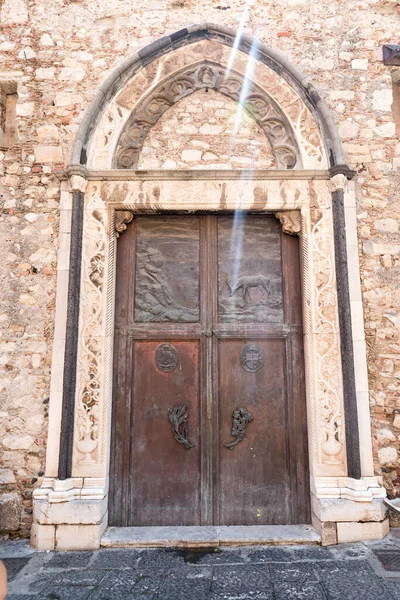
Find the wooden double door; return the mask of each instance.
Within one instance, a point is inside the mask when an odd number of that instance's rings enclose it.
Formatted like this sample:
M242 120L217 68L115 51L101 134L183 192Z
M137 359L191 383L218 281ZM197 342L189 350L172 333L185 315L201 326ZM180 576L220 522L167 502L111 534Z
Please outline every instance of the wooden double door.
M135 217L118 241L115 336L113 415L110 481L110 524L118 526L241 525L310 523L307 437L299 251L298 238L282 233L280 222L272 216L248 214L194 215L161 214Z

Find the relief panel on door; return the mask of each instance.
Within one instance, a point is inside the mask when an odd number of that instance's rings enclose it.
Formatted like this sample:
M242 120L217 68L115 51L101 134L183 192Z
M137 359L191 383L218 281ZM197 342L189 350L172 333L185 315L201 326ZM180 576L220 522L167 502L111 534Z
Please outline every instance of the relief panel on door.
M219 483L220 488L219 499L220 525L282 524L291 522L290 491L290 480L288 468L287 427L287 410L285 384L285 339L280 339L221 339L219 343L219 452L220 456ZM236 413L237 422L233 424L233 413L238 409L243 409L241 414Z
M264 323L282 322L283 318L281 250L280 243L280 223L275 219L237 213L235 217L218 217L218 313L220 322L239 323L266 322Z
M134 371L131 466L131 492L133 503L130 522L135 525L195 525L200 523L200 464L201 448L199 402L199 345L197 341L161 341L135 341L133 367Z
M136 269L135 322L173 322L182 323L197 322L199 318L199 217L182 217L156 216L151 218L147 217L136 217Z

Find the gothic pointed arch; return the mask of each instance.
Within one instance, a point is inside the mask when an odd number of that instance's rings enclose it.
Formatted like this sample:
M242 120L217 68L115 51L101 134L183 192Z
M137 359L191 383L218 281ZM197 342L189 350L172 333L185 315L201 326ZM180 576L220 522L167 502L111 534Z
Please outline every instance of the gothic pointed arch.
M208 23L188 27L154 42L127 59L104 81L82 122L76 138L71 164L100 169L123 168L135 168L137 153L147 132L158 112L189 92L207 84L206 77L210 76L213 88L237 100L238 89L247 73L246 64L251 60L256 64L260 74L259 78L252 78L249 93L251 97L243 102L259 121L264 121L264 128L276 155L279 168L330 168L345 165L341 142L335 124L319 94L310 82L284 55L246 36L237 38L237 31ZM224 87L219 69L226 69L229 62L229 75L233 88ZM180 90L172 85L183 67L178 88L189 75L188 87ZM96 134L106 140L109 146L105 151L94 142ZM169 93L174 90L172 98L162 90L162 82L169 73ZM238 70L230 59L234 52L243 68ZM192 54L190 60L182 65L179 56ZM132 125L136 119L140 130L133 134ZM156 89L165 93L157 102ZM105 157L103 161L93 159L94 154ZM156 107L155 114L150 116L148 111ZM195 74L195 65L200 68Z

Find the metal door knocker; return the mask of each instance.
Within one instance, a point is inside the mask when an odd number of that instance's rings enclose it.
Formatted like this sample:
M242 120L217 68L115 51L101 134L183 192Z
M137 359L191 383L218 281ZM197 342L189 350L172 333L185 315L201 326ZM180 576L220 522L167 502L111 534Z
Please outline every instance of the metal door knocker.
M236 438L234 441L226 444L224 444L226 448L231 449L241 441L243 441L246 437L246 428L247 424L254 420L253 415L245 408L241 407L237 407L233 412L232 417L232 426L231 435Z

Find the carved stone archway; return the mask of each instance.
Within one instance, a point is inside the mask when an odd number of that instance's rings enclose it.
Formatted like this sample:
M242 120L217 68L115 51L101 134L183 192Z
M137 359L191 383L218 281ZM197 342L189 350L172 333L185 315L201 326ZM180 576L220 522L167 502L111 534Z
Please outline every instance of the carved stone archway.
M185 170L134 171L140 151L149 129L169 107L194 91L208 86L238 101L238 89L244 75L252 41L243 36L229 78L223 76L237 33L204 23L159 40L125 62L101 87L79 130L71 165L63 176L61 210L69 211L72 203L70 266L66 277L58 277L57 342L64 352L64 362L58 353L53 362L46 478L35 494L33 542L42 549L96 548L107 525L107 515L112 389L113 319L117 239L135 213L165 210L236 210L239 197L241 210L276 213L288 233L301 235L303 299L313 522L326 544L342 541L351 521L358 527L353 539L384 535L388 524L380 499L386 494L373 472L367 396L356 389L345 233L344 199L347 179L353 176L344 162L340 141L332 118L308 79L277 52L258 44L250 92L243 103L263 128L274 151L279 168L269 171ZM355 272L351 285L360 284ZM68 292L68 308L63 300Z
M240 103L242 91L245 84L243 75L232 70L226 75L226 68L206 60L182 69L153 88L134 109L125 125L118 141L114 161L115 168L122 169L136 169L140 153L144 142L148 133L162 115L174 104L198 90L203 89L212 89ZM301 157L294 133L286 116L277 103L261 88L253 82L247 82L247 91L243 106L264 131L270 143L275 159L278 168L285 169L301 168Z

